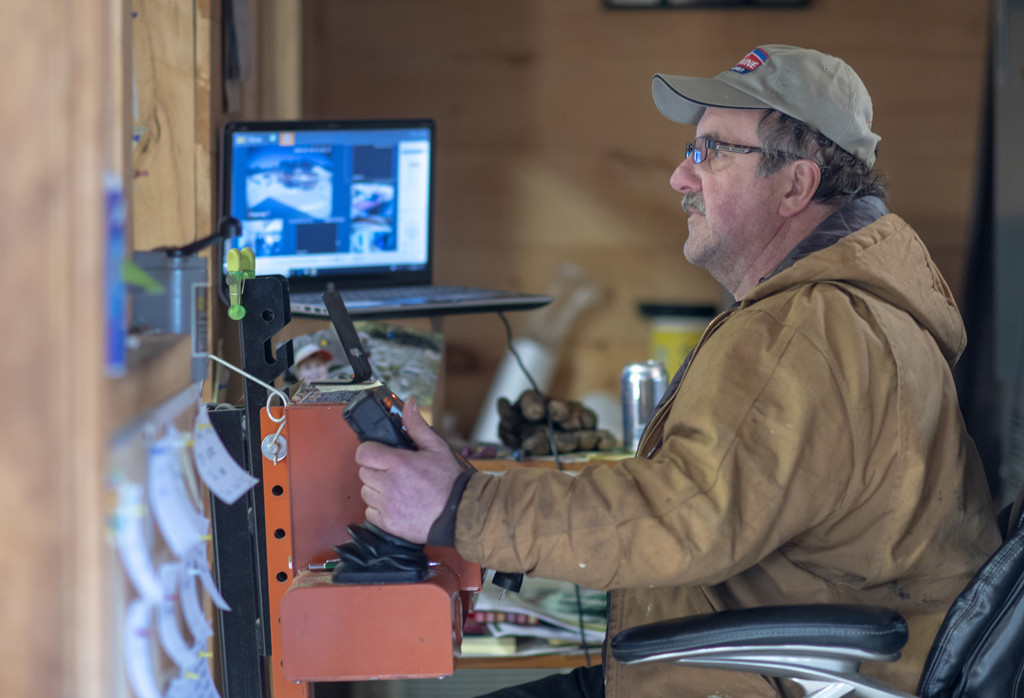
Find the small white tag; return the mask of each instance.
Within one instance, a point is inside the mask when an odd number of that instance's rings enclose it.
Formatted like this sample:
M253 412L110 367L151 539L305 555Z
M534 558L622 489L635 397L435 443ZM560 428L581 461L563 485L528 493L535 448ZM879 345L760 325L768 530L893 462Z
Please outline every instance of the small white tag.
M213 494L226 504L233 504L260 481L248 473L231 457L212 425L205 405L200 405L196 418L193 434L195 464L201 478Z

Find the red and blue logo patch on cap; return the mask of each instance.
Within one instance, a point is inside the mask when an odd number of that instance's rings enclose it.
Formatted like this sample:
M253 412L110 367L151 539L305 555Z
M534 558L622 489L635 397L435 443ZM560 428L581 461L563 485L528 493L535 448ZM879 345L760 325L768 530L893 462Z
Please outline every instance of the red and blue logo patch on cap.
M768 54L761 49L755 49L749 53L731 69L733 72L744 73L749 73L754 71L766 62L769 58Z

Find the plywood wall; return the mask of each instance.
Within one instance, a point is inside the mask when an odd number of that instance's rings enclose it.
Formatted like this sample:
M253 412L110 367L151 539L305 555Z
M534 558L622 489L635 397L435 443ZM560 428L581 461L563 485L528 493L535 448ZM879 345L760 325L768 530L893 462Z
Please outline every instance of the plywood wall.
M544 290L565 261L577 262L606 285L608 295L572 329L552 391L572 399L599 389L616 395L618 374L624 363L647 358L647 325L636 311L637 302L648 299L721 303L718 284L682 257L685 222L667 180L694 131L661 118L650 97L650 78L654 72L712 75L730 66L758 43L789 43L816 48L843 57L859 72L874 97L876 130L882 137L879 165L890 173L891 206L919 230L956 291L960 291L971 219L976 154L983 103L989 16L986 3L955 0L812 0L808 8L793 10L606 10L600 0L459 0L366 2L362 0L306 0L303 30L303 116L320 118L431 117L437 120L439 149L435 223L439 231L437 281ZM494 315L448 317L447 407L456 414L463 430L470 428L504 349L504 329ZM521 331L528 317L510 314L514 329Z
M4 212L0 274L4 299L4 384L8 397L0 411L1 470L0 525L7 534L0 563L3 593L0 602L0 696L102 696L108 669L102 645L104 613L102 478L100 468L105 447L104 318L103 275L106 240L104 174L120 176L125 149L117 142L116 124L123 124L121 97L124 24L123 4L114 0L84 0L72 4L44 0L10 6L0 27L0 50L5 68L4 93L0 100L0 153L5 168L0 178L0 207Z

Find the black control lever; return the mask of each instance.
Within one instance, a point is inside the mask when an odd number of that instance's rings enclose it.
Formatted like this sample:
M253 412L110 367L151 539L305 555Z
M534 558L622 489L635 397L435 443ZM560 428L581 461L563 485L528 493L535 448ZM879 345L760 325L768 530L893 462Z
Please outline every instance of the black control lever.
M384 386L379 386L363 391L348 404L342 414L361 441L377 441L393 447L414 450L415 446L402 425L402 412L404 405L400 399ZM342 550L347 543L337 548L343 561L335 569L333 580L337 583L356 583L366 577L359 566L363 553L346 555ZM523 574L495 572L491 581L504 590L518 592L522 586ZM379 536L399 547L403 544L410 547L401 549L410 551L417 545L396 537L364 521L363 529L370 527ZM469 462L453 451L454 455L462 468L471 471L477 470ZM348 527L354 542L363 532L356 527ZM409 573L407 578L396 581L420 581L411 579L413 575ZM347 571L344 566L347 560L351 563ZM374 560L373 567L381 564ZM422 552L423 545L417 547Z
M351 539L335 548L341 558L334 570L331 581L340 584L420 582L427 577L428 561L423 544L416 544L391 534L366 521L361 524L347 526ZM342 415L361 441L376 441L393 447L414 450L415 446L401 425L402 401L382 385L363 390L346 407Z
M335 583L416 582L426 578L428 564L423 545L404 540L364 521L362 525L354 524L347 528L352 539L335 548L342 560L335 568L332 579ZM344 409L343 417L361 441L376 441L392 447L415 450L416 446L402 426L403 402L383 384L363 389ZM342 299L336 291L328 291L321 296L353 370L353 385L367 382L372 376L372 370L363 347ZM523 574L496 572L492 581L504 589L518 592L522 583ZM476 471L470 462L452 450L453 455L464 470Z

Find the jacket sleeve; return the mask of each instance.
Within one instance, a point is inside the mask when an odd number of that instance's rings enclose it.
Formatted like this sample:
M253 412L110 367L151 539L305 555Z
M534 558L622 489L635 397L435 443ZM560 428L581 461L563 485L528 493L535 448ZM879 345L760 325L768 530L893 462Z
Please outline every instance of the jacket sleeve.
M682 584L715 584L751 566L788 541L827 521L840 507L859 457L854 446L865 435L859 434L858 411L870 407L857 405L843 375L850 372L816 337L768 315L750 310L722 324L696 355L665 420L662 445L650 458L630 458L613 464L590 467L576 475L532 468L498 475L473 474L458 509L455 543L462 556L493 568L576 582L595 589Z

